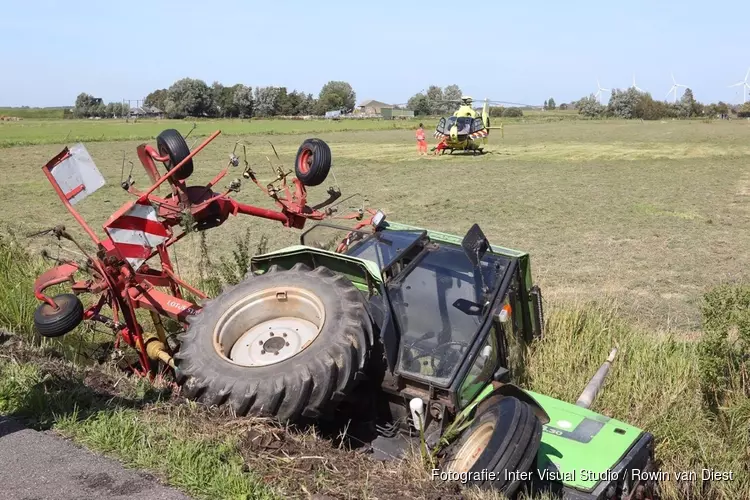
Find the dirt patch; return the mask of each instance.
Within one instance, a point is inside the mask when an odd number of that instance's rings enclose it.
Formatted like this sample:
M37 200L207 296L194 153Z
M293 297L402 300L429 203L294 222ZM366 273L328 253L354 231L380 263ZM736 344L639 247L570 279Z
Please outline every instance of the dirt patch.
M431 500L464 499L457 485L450 485L430 480L426 472L419 470L418 458L389 462L374 461L363 453L334 446L331 441L318 438L311 433L290 433L267 424L256 424L246 428L240 438L239 449L248 469L252 470L270 484L279 484L290 498L308 498L312 495L320 495L324 498L358 498L381 499L407 498Z

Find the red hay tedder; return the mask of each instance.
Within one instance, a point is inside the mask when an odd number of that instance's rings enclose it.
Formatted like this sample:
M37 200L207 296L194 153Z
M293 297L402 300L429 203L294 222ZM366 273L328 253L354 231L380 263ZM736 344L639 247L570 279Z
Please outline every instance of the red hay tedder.
M86 257L86 261L58 260L58 265L39 276L34 285L35 296L42 302L35 312L35 325L41 336L58 337L71 331L85 319L101 322L115 332L115 346L123 342L138 351L140 366L133 369L142 374L152 376L159 361L174 369L174 364L160 316L166 316L185 325L186 318L200 310L200 306L186 299L182 291L186 290L200 298L207 298L204 293L182 280L175 273L167 249L193 230L205 230L222 224L231 215L243 214L280 221L286 227L302 229L307 219L319 220L330 218L357 220L355 230L371 224L373 212L363 210L337 217L334 202L342 195L337 187L328 189L329 198L314 207L307 206L306 186L319 186L326 178L331 168L331 153L327 144L320 139L307 139L300 147L297 154L293 187L287 183L288 172L276 166L276 178L266 186L260 184L245 155L243 177L252 181L276 203L277 211L241 203L229 196L240 189L241 180L234 180L222 194L212 190L232 167L239 167L240 159L235 153L240 143L236 144L228 165L206 186L188 186L186 181L193 172L193 157L221 133L217 130L191 152L182 134L171 128L157 136L157 149L144 143L137 148L138 157L152 182L145 192L136 191L131 176L120 185L136 197L113 214L103 226L106 237L100 238L73 206L104 185L104 180L83 145L67 147L44 166L43 170L65 206L96 245L96 254L90 254L61 226L45 231L71 241ZM146 332L135 316L137 308L150 311L156 332ZM44 294L45 288L69 282L72 292L50 297ZM100 296L86 309L77 296L86 293ZM164 198L154 193L166 181L172 192ZM157 256L161 265L153 268L147 261ZM164 163L166 174L160 175L155 162ZM74 277L79 272L87 273L86 279L76 281ZM111 310L111 318L101 314L105 305ZM184 228L186 219L191 229ZM183 229L175 235L177 226Z

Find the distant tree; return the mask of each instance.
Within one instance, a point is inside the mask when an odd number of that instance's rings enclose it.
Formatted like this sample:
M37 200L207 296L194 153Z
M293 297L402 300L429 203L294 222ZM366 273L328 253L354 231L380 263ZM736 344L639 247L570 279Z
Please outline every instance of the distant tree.
M490 117L502 117L504 113L505 109L504 107L500 106L491 106L489 109L489 113Z
M236 116L236 111L233 107L233 87L226 87L218 81L214 81L210 88L212 103L212 110L211 115L221 117L223 118Z
M254 116L263 117L267 117L274 116L277 109L277 100L280 90L278 87L256 87L253 102L253 112Z
M681 110L681 114L686 117L690 117L698 115L699 110L695 99L692 91L690 88L686 88L684 93L679 102Z
M667 117L669 113L667 102L654 100L649 93L643 93L637 104L634 117L646 120L658 120Z
M430 110L429 114L435 114L435 115L443 113L446 108L446 104L444 101L444 96L443 91L440 86L431 85L427 90L426 96L428 100L428 105Z
M346 112L350 112L354 109L356 102L356 94L349 83L342 81L328 81L322 88L319 94L318 105L319 114L323 114L328 111L337 110L341 110Z
M607 114L617 118L630 119L636 117L636 111L638 103L642 96L641 92L632 87L625 90L617 89L613 89L610 98L607 108Z
M211 116L215 109L211 90L203 80L187 78L184 78L173 83L168 90L167 98L165 102L165 111L170 118L183 118L187 116L195 117L206 116Z
M599 117L603 115L606 109L593 94L583 98L576 102L576 107L581 115L589 117Z
M547 106L549 110L555 110L556 108L556 103L554 99L554 98L551 97L547 102Z
M516 118L522 117L523 116L523 112L520 108L516 107L510 107L505 109L503 113L503 117Z
M232 108L240 118L248 118L252 116L253 110L253 96L251 87L241 84L237 84L232 87Z
M562 110L567 110L569 106L567 103L562 103L559 105L559 109Z
M448 86L444 89L443 98L448 101L455 101L459 100L462 96L462 91L458 85L453 84Z
M548 109L548 102L546 99L543 104L543 109L546 110Z
M747 102L738 108L737 113L736 113L738 118L750 118L750 102Z
M429 115L431 111L429 103L429 100L425 94L419 93L411 97L408 102L407 105L408 108L414 111L415 116L422 116Z
M115 103L111 102L106 105L105 114L106 118L112 118L116 116L114 107Z
M147 95L144 101L144 106L155 107L163 111L165 110L167 95L168 97L168 93L167 89L160 89L153 91Z
M91 95L86 93L82 93L77 96L73 110L74 117L81 118L88 117L93 115L97 101L98 100Z
M299 115L303 116L312 114L315 110L315 106L317 105L317 102L311 93L306 95L302 92L300 92L300 100L299 105L296 110L295 115Z

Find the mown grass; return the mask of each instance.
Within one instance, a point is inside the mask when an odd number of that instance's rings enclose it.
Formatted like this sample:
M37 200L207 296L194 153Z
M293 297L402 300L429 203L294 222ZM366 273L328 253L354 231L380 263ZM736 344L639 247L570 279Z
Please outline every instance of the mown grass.
M220 136L196 157L191 186L209 182L225 165L237 139L247 144L249 161L263 184L274 179L269 161L291 169L300 142L313 135L322 138L332 147L334 177L345 197L361 192L368 207L385 209L390 219L463 235L476 221L494 244L531 252L536 279L550 297L593 299L608 295L617 299L623 314L656 330L678 331L689 336L700 329L699 299L709 288L729 279L750 280L750 233L741 230L750 214L750 173L745 166L750 158L750 124L743 121L679 122L572 121L561 123L514 123L507 126L504 140L491 135L488 154L482 157L458 156L418 157L412 130L329 132L268 136L260 135ZM21 232L32 232L62 223L83 242L87 239L56 198L40 167L62 149L61 144L0 148L1 219L18 226ZM139 141L95 142L86 145L108 184L76 207L98 233L109 215L132 198L119 187L125 157L124 177L131 169L138 189L143 189L148 181L134 153ZM299 231L283 229L279 223L240 215L206 234L212 258L230 255L236 235L253 230L253 245L265 234L270 249L299 242ZM196 267L199 238L190 235L175 247L182 268ZM234 197L243 202L273 209L273 202L248 181ZM309 189L309 201L314 204L326 197L324 190L335 182L331 175L322 186ZM55 250L55 241L42 238L22 242ZM339 206L342 213L362 205L362 197L356 197ZM219 183L219 190L241 174L238 167ZM278 151L282 161L275 160L268 139Z
M416 129L419 120L397 120L353 119L336 121L320 119L310 120L285 120L263 119L243 120L237 119L215 120L142 120L127 122L123 120L106 119L108 120L26 120L15 122L0 122L0 148L6 148L15 146L85 142L141 140L152 140L164 129L175 128L185 135L196 125L190 136L192 138L205 137L220 129L224 135L234 136L243 135L287 135L292 134L354 131Z

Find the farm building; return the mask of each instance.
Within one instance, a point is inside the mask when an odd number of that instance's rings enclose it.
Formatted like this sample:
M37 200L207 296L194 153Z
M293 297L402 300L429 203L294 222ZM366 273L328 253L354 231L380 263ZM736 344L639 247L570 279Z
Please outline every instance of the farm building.
M381 114L383 109L392 109L393 106L379 101L373 100L367 100L360 103L357 108L358 112L364 114Z
M162 118L164 113L158 108L154 106L147 106L145 105L141 107L131 108L129 113L131 117L136 117L140 118L147 117L151 117Z
M414 112L413 110L397 108L383 108L381 113L383 119L389 120L398 119L406 119L414 117Z

